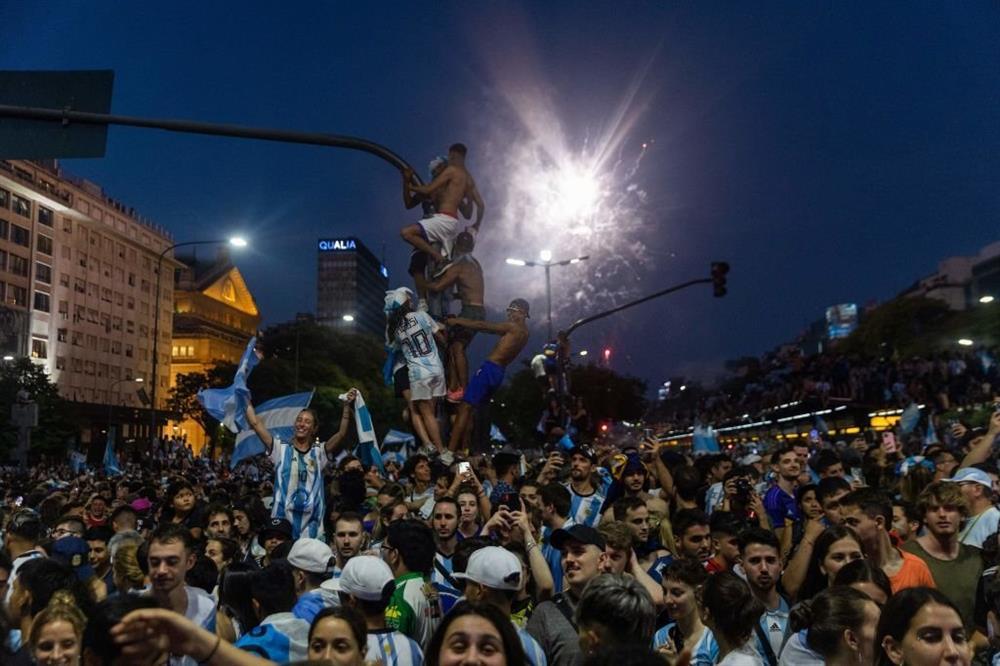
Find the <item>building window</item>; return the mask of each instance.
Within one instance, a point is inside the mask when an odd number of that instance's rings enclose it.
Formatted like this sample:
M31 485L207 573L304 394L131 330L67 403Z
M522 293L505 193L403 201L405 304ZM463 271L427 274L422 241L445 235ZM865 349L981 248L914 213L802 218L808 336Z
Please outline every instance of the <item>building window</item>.
M30 230L15 224L11 225L10 242L26 247L30 247Z
M66 358L62 356L57 356L56 361L56 370L66 370Z
M79 266L86 268L87 266L87 257L86 253L78 252L78 260Z
M14 285L8 285L8 302L16 306L22 307L26 307L27 305L28 292L26 288Z
M60 277L59 280L60 286L68 288L70 285L70 278L68 274L64 273L60 273Z
M12 210L17 214L28 219L31 219L31 203L29 200L14 194L12 197Z
M0 208L6 209L9 208L10 203L10 199L11 193L5 189L0 188Z
M136 282L136 277L134 273L129 273L128 276L128 284L131 286L135 286Z
M112 340L111 345L111 353L116 355L121 354L121 342Z
M52 256L53 252L53 242L51 238L40 234L37 237L37 249L40 253Z
M133 351L133 345L129 344L125 344L125 356L129 358L132 358L134 354Z
M132 310L136 309L135 308L135 300L133 297L129 296L127 300L127 306L126 304L127 309Z
M6 302L6 284L0 280L0 304Z
M0 250L0 271L7 271L8 255L6 251Z
M68 338L68 329L64 328L59 328L57 331L57 341L62 342L66 342Z
M85 294L86 292L86 281L81 278L75 278L74 283L74 291L78 293Z
M126 323L126 332L133 335L135 326L133 321L131 320L127 320Z
M9 235L9 222L4 219L0 219L0 240L7 240Z
M63 228L64 232L68 233L72 233L73 229L73 221L69 218L63 218Z
M52 284L52 268L49 266L36 261L35 279L39 282L46 284Z
M32 338L31 358L47 359L47 344L46 340L37 338Z
M64 320L68 319L69 305L68 301L59 301L59 313L62 319Z
M29 272L29 264L27 259L15 254L9 255L9 271L17 276L27 277Z
M35 292L34 297L34 309L43 312L50 312L50 295L40 292Z
M43 206L39 206L38 213L38 223L51 227L53 226L53 211Z

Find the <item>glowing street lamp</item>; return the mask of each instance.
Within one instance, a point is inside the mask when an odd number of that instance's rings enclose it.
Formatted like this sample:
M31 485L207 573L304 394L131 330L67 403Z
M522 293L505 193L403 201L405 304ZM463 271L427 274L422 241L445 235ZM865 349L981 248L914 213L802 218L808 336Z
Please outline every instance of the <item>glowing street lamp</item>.
M588 350L582 350L579 352L579 356L584 357L585 357L589 354Z
M350 314L346 314L342 316L342 320L349 323L354 322L355 318L354 315Z
M970 339L966 338L961 338L956 341L960 346L970 347L974 345L974 341Z
M162 268L162 264L166 254L179 247L211 244L212 245L229 245L236 248L244 248L248 246L247 240L241 236L233 236L226 239L191 241L173 244L160 252L157 261L157 269L156 290L153 301L155 310L153 331L152 350L151 388L150 395L151 414L150 419L151 423L150 436L151 441L156 436L157 392L158 383L157 378L158 359L159 355L158 349ZM173 281L173 271L171 271L171 284Z
M545 269L547 304L547 340L553 340L551 305L552 303L551 291L550 270L552 266L565 266L579 263L590 258L588 254L570 259L555 261L552 260L552 250L544 249L539 253L540 261L530 261L517 258L507 258L505 262L509 265L523 267L541 267Z
M984 304L988 304L994 302L995 297L991 295L984 295L979 298L979 303Z
M9 361L13 361L15 357L11 355L5 355L4 357L3 355L3 360L9 362Z

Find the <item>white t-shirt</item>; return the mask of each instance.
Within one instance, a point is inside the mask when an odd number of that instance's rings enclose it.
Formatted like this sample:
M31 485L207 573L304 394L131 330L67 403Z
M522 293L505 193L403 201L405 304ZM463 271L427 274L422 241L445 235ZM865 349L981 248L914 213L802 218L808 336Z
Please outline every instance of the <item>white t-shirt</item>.
M727 654L722 660L718 662L718 666L764 666L764 661L752 645L752 643L747 643Z
M996 533L1000 524L1000 510L996 506L992 506L977 516L970 517L966 522L965 526L960 534L960 542L967 545L981 548L987 539L991 536Z

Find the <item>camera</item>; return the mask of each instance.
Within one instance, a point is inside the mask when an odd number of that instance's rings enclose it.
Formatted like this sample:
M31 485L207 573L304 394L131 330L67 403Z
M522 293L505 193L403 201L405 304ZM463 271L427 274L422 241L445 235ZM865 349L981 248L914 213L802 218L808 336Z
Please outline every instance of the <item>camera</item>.
M753 489L750 480L745 477L740 477L736 479L735 485L736 489L735 497L742 502L745 503L749 501Z

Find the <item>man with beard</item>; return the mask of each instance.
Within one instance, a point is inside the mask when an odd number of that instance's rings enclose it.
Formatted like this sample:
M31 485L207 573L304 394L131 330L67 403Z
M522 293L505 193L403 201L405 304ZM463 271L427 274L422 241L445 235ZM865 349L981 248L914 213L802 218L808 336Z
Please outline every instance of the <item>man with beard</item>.
M362 553L366 547L367 535L363 526L363 518L360 514L352 512L344 512L337 519L334 526L334 547L336 562L333 573L333 578L338 578L348 560Z
M574 618L577 603L588 583L599 575L604 562L606 544L599 531L584 525L574 525L566 529L557 529L552 533L551 544L562 553L562 566L567 590L538 605L528 622L527 631L538 641L552 666L573 666L581 659L578 630Z
M457 501L450 497L441 497L435 504L433 509L431 525L434 532L436 551L434 565L430 578L431 582L436 585L445 585L454 589L452 558L458 542L457 534L459 521Z
M790 607L786 600L779 594L778 589L782 568L779 543L773 533L759 528L750 528L742 533L739 538L742 565L752 594L763 603L765 610L755 628L757 649L769 666L775 666L787 635Z
M148 553L148 570L151 581L151 595L160 606L184 616L202 628L214 633L216 624L215 602L210 595L198 588L186 585L186 574L194 565L197 557L194 540L189 529L180 524L168 523L155 530L150 538ZM197 662L189 657L184 657L180 664L194 666Z
M569 517L577 524L592 527L596 526L600 520L600 510L606 499L606 486L599 488L594 485L592 478L597 457L589 447L577 446L570 451L570 482L568 486L571 496L571 503Z
M644 501L639 496L626 496L616 501L612 507L614 520L624 522L631 531L633 539L633 546L640 568L644 571L658 583L662 582L662 571L672 559L668 550L651 545L649 511Z
M779 538L786 526L786 521L796 522L800 521L801 517L794 493L801 471L799 456L794 448L786 447L775 452L772 456L772 468L777 477L775 485L768 490L764 497L764 506L772 526Z
M701 511L696 509L682 509L675 514L672 523L675 541L678 549L678 557L690 559L706 564L712 555L712 547L709 518Z
M560 592L563 588L563 574L560 551L552 544L551 539L554 532L561 529L567 530L575 523L568 516L571 502L570 493L563 485L556 483L550 483L540 487L539 492L542 525L541 534L541 551L548 564L553 580L555 592Z
M979 549L963 544L958 540L962 520L967 514L967 504L958 484L941 481L936 481L927 486L920 494L917 501L917 512L922 518L927 533L903 545L904 550L917 556L926 563L936 581L947 590L947 594L955 603L968 630L973 628L973 616L977 587L983 568Z

